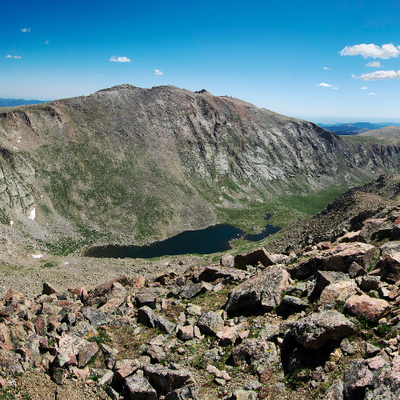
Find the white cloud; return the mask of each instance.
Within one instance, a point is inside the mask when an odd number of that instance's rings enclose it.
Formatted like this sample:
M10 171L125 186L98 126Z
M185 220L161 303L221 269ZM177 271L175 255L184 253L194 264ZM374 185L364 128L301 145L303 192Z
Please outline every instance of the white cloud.
M325 70L331 70L331 68L325 67L322 68Z
M113 56L108 60L111 62L131 62L131 60L129 58L125 57L120 57L122 56L116 57L117 56Z
M368 93L368 95L370 95L375 96L376 94L372 92Z
M358 78L356 75L352 74L351 73L351 77L355 79L359 79Z
M45 43L46 45L49 44L49 40L46 40Z
M373 61L375 62L371 62L365 65L368 67L373 67L380 68L382 67L379 61Z
M400 79L400 70L396 71L391 70L389 71L378 71L371 73L366 74L362 74L359 78L365 81L375 81L383 79Z
M317 85L314 86L321 87L328 87L334 89L338 89L340 88L333 86L335 85L331 85L326 83L321 83Z
M28 33L26 32L30 32L31 29L29 28L25 28L21 29L21 32Z
M161 70L155 69L155 75L163 75L163 72Z
M16 56L9 55L5 56L5 58L14 59L19 59L23 58L20 56Z
M360 90L365 90L369 88L365 86L364 86L360 88L362 89Z
M361 55L365 58L370 57L376 58L387 59L393 57L397 57L400 53L400 46L397 47L390 43L391 44L385 44L380 47L374 44L363 44L352 46L347 46L340 51L340 55L344 56L348 55L352 56L353 55Z

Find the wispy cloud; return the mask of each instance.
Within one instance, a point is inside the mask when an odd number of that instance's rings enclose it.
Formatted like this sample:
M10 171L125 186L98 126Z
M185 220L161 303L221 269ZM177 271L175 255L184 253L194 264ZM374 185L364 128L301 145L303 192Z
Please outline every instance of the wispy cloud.
M46 40L45 43L46 45L49 44L49 40Z
M376 94L372 92L368 93L368 95L375 96Z
M365 90L369 88L365 86L364 86L360 88L362 89L360 90Z
M327 67L323 67L324 70L331 70L331 68Z
M155 75L163 75L163 72L161 70L155 69Z
M5 56L5 58L14 59L19 59L23 58L20 56L16 56L9 55Z
M378 71L371 73L363 74L358 78L365 81L374 81L386 79L400 79L400 70L396 71L392 70L388 71Z
M321 83L317 85L314 86L321 87L326 87L334 89L339 89L339 88L333 85L332 85L325 83Z
M116 57L117 56L113 56L108 60L111 62L131 62L131 60L129 58L125 57L120 57L122 56Z
M390 43L391 44L385 44L380 47L374 44L361 44L353 46L347 46L340 51L340 55L344 56L349 55L351 56L356 55L361 55L365 58L370 57L375 58L388 59L392 57L397 57L400 53L400 46L397 47Z
M24 28L20 30L22 31L20 32L28 33L26 32L30 32L31 28Z
M365 65L368 67L380 68L382 67L379 61L373 61L375 62L371 62Z

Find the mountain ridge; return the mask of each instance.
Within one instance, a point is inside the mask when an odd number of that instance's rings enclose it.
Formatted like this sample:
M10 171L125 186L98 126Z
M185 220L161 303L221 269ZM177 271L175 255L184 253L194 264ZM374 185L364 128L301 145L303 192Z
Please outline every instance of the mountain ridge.
M3 177L0 198L2 222L26 232L40 242L44 248L67 252L85 245L110 243L141 244L163 239L187 229L200 229L218 222L235 223L246 229L252 225L254 219L248 222L250 212L258 215L261 223L263 215L271 210L279 214L277 205L282 197L305 195L334 187L348 187L371 180L380 173L399 169L400 146L390 146L351 144L310 122L283 116L235 98L214 96L206 91L196 93L170 86L143 89L128 85L120 85L85 96L56 100L45 104L4 109L0 111L0 153ZM294 208L290 216L292 220L302 214ZM29 218L34 209L35 220ZM289 207L280 213L287 215Z

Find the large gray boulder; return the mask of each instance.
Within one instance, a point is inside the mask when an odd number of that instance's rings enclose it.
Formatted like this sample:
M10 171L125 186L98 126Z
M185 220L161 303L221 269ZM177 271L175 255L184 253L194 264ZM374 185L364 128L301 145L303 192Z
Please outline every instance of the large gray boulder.
M215 335L224 328L224 322L221 316L217 313L211 311L201 315L198 320L197 325L202 333L209 335Z
M354 332L355 328L354 324L342 314L334 310L317 313L297 321L291 326L291 333L299 344L306 348L317 350L324 346L328 341L332 340L339 341L343 339Z
M277 265L269 268L263 272L251 278L235 287L229 294L228 302L225 307L228 314L232 314L239 313L244 311L250 314L257 311L261 307L267 311L271 310L278 306L281 302L282 291L288 287L289 283L289 274L285 269Z

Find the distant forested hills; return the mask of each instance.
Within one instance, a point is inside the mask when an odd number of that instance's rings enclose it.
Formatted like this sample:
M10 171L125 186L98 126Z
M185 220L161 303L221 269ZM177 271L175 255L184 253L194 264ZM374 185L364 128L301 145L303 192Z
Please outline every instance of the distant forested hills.
M321 127L334 133L338 135L355 135L373 130L380 129L387 126L400 126L400 123L391 122L383 123L356 122L358 123L339 124L341 123L328 125L329 124L317 124Z

